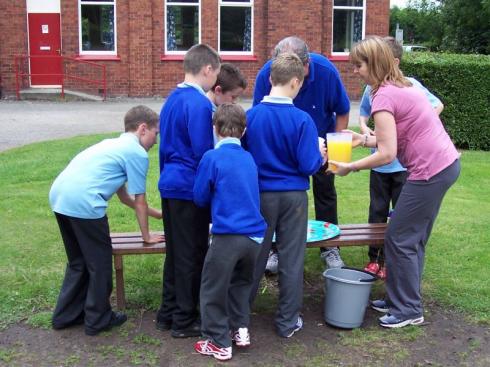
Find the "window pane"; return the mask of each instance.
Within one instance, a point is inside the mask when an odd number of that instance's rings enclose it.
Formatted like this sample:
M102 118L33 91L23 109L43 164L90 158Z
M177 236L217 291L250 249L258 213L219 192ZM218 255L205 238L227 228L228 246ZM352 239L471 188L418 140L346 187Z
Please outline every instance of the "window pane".
M251 7L232 7L220 6L220 51L251 51Z
M333 52L349 52L353 43L360 41L362 38L362 20L363 22L362 10L334 10L333 39Z
M222 3L229 2L247 3L250 3L250 0L221 0Z
M167 6L167 51L185 51L199 42L199 14L197 6Z
M88 5L82 4L81 8L82 36L82 51L115 51L114 26L114 5Z
M167 3L191 3L198 4L199 2L199 0L167 0Z
M334 6L351 6L362 7L363 5L363 0L334 0Z

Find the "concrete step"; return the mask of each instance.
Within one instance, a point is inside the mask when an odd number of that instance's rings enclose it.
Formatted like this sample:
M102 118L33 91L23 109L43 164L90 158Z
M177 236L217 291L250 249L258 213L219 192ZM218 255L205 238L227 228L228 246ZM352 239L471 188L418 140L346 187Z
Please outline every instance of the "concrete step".
M60 100L61 96L61 88L29 88L20 90L20 94L22 99L35 100L47 100L56 101ZM64 92L65 96L65 100L70 101L103 101L103 97L99 96L76 91L65 89Z

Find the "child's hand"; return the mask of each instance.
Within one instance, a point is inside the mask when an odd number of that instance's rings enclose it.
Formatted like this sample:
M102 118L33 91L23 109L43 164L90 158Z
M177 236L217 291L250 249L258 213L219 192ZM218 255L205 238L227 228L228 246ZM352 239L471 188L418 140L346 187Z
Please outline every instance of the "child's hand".
M151 207L148 207L148 215L156 219L162 219L162 211Z
M341 131L343 132L352 134L352 147L354 148L360 145L364 142L365 138L363 134L360 134L354 131L347 129Z
M370 128L363 122L361 122L359 123L360 129L361 134L375 135L375 132Z
M319 149L323 159L323 163L325 163L326 162L328 158L327 154L327 150L325 142L325 139L318 137Z
M158 243L165 242L165 236L163 235L154 235L150 234L149 237L150 238L143 238L143 241L148 244L154 244Z

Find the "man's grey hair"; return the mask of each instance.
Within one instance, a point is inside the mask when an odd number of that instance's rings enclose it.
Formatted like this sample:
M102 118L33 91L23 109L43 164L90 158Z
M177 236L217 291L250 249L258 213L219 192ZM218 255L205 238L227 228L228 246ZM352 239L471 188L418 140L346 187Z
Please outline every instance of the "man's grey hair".
M272 57L275 58L279 55L287 52L296 54L300 59L305 66L309 61L309 50L306 42L298 37L294 36L290 36L283 39L275 46Z

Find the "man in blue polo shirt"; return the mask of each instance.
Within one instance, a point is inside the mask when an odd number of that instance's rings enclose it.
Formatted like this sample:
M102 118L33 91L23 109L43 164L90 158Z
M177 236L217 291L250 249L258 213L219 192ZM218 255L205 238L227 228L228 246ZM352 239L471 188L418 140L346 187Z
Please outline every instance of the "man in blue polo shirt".
M314 121L317 128L319 137L325 138L327 133L331 132L340 131L347 128L349 118L350 102L338 72L335 67L328 59L321 55L309 52L307 44L300 38L292 36L283 39L276 46L273 53L273 58L284 52L293 52L300 58L303 63L305 71L305 79L302 87L297 96L293 101L294 105L309 114ZM338 224L337 209L337 196L334 183L334 175L327 175L322 168L313 177L313 189L316 219ZM256 79L253 104L254 106L261 102L264 96L268 95L271 89L270 76L271 59L262 68L259 72ZM321 247L321 256L329 268L340 267L344 265L337 248L326 249ZM267 269L272 272L277 271L277 254L271 254Z

